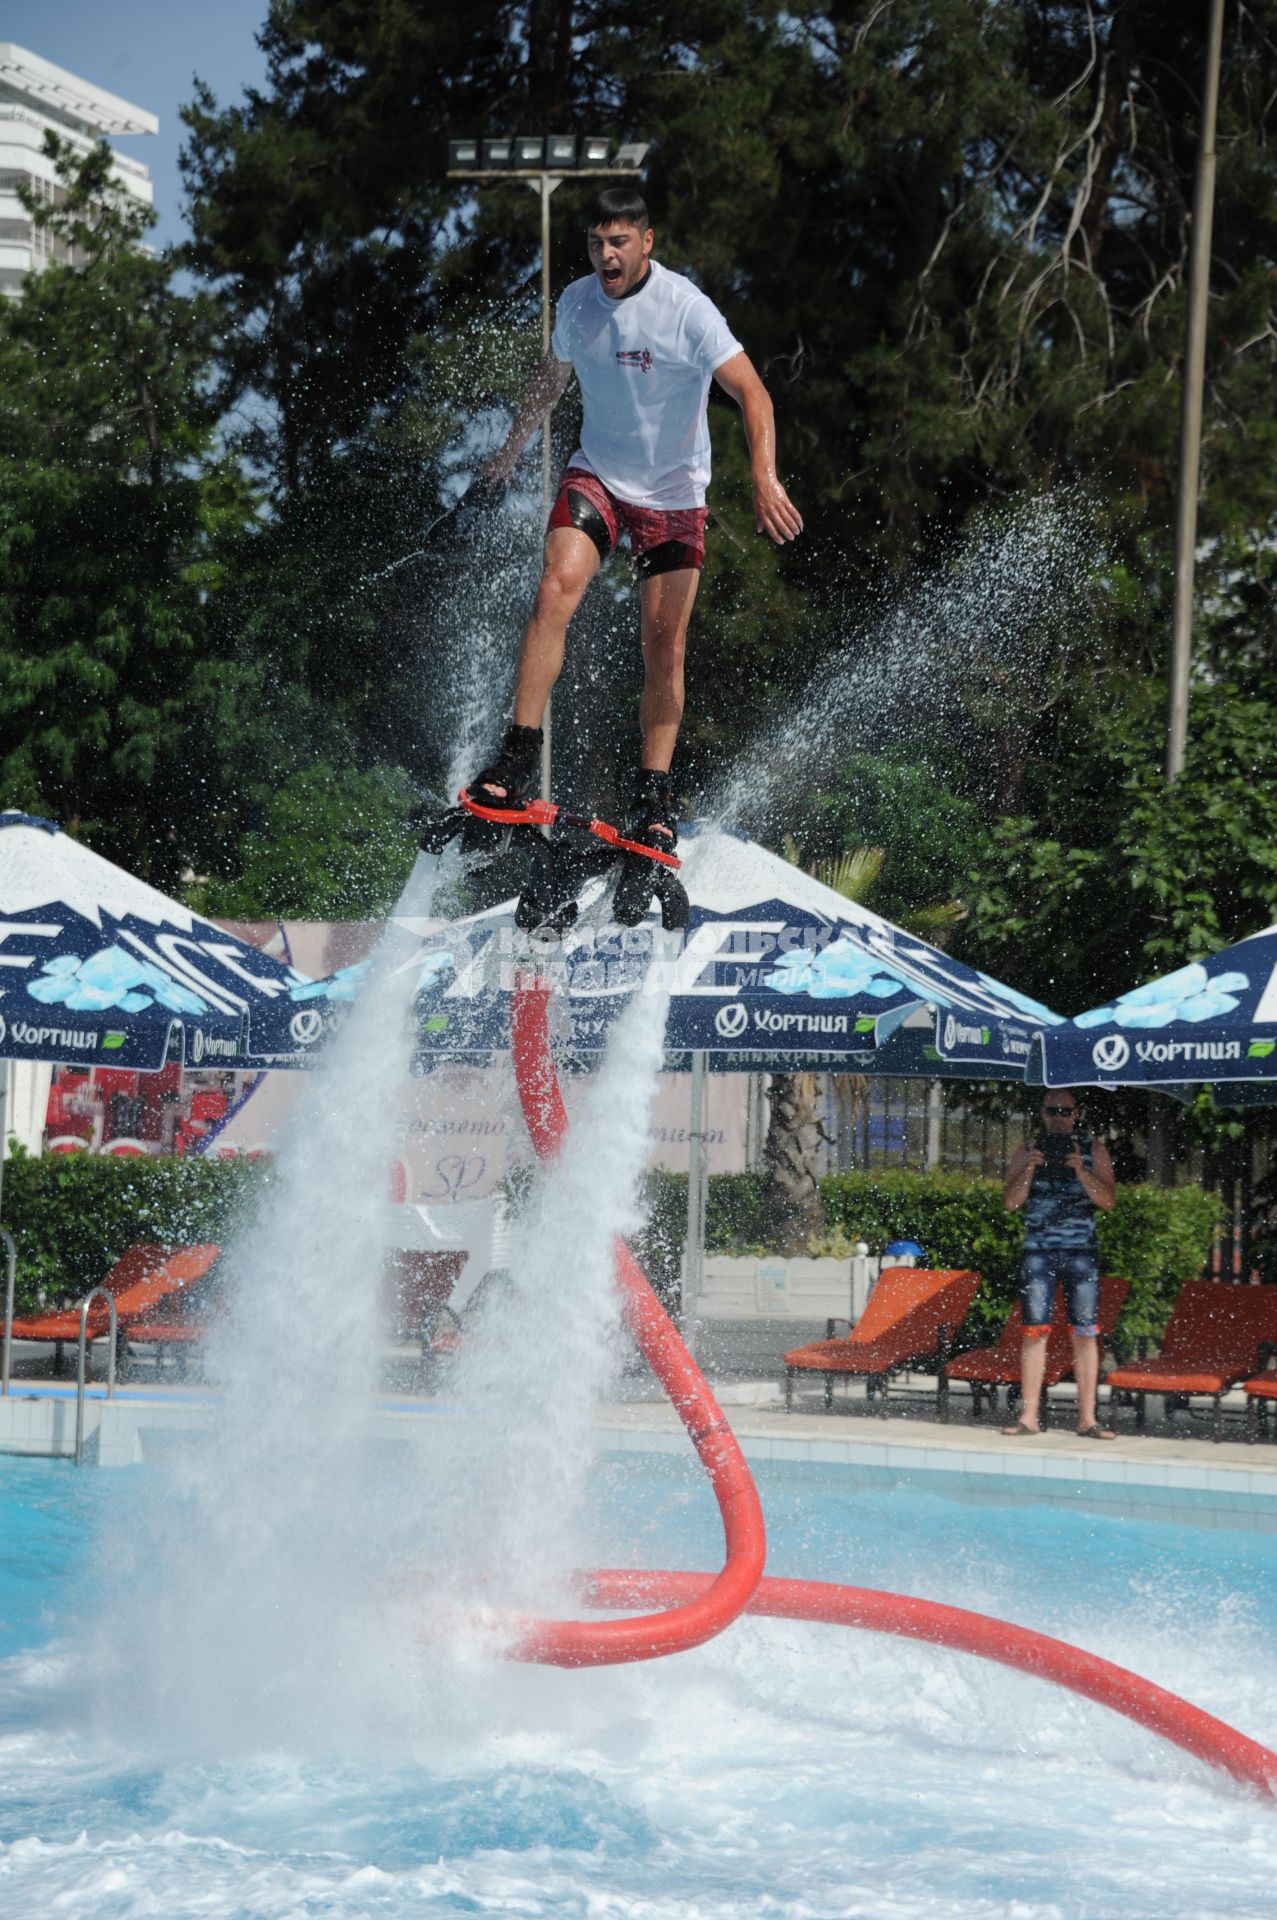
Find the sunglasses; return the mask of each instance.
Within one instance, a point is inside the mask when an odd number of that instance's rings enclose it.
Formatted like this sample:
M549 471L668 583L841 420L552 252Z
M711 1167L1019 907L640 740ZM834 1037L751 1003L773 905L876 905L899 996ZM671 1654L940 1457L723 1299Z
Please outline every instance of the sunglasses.
M1073 1116L1077 1111L1076 1107L1046 1104L1042 1110L1046 1115L1054 1117Z

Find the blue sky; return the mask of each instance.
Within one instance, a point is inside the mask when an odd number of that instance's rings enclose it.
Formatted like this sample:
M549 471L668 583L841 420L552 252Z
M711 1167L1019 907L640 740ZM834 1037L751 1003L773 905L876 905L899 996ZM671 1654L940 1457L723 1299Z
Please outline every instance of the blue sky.
M253 37L265 19L269 0L6 0L0 11L0 39L12 41L153 113L160 119L160 134L112 142L150 168L160 222L152 241L163 246L185 237L178 156L187 134L178 117L180 107L191 99L195 74L208 83L223 105L239 99L247 85L261 84L265 64Z

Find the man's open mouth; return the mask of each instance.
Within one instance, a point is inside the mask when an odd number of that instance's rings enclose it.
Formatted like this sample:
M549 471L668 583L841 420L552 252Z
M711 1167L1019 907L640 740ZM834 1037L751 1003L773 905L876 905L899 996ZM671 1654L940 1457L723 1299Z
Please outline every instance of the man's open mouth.
M604 267L602 273L605 283L610 285L619 283L623 276L623 271L620 266Z

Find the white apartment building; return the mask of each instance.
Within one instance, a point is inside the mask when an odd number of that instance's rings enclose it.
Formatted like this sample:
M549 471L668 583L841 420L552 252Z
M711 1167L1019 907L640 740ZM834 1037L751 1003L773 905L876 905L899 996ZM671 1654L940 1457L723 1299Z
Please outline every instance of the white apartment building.
M14 191L19 182L50 202L57 192L54 168L41 150L48 129L85 152L100 138L115 135L156 134L160 123L154 115L78 77L14 43L0 42L0 294L16 295L28 273L42 268L52 258L65 258L67 250L36 227ZM114 174L122 188L147 205L153 203L149 169L124 153L114 153Z

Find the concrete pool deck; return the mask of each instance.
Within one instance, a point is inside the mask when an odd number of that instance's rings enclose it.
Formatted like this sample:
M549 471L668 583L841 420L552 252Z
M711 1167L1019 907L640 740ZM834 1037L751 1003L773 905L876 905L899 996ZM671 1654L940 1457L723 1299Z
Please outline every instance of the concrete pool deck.
M749 1461L844 1467L876 1484L907 1480L961 1498L988 1501L1037 1499L1189 1524L1277 1531L1277 1446L1269 1439L1253 1446L1236 1436L1213 1444L1204 1421L1133 1432L1129 1410L1119 1414L1119 1438L1107 1443L1081 1440L1073 1430L1072 1395L1066 1388L1052 1394L1051 1416L1057 1423L1037 1438L1006 1438L998 1431L1003 1415L972 1420L966 1397L955 1394L948 1425L933 1418L933 1382L907 1377L887 1419L871 1411L862 1394L839 1400L832 1411L806 1406L786 1414L779 1383L744 1366L711 1383ZM221 1397L215 1385L163 1375L125 1380L110 1401L99 1379L88 1388L85 1411L85 1462L107 1467L163 1459L198 1433L215 1430ZM74 1452L76 1394L74 1381L49 1377L47 1363L16 1351L12 1394L0 1400L0 1454L67 1457ZM596 1407L596 1428L603 1447L622 1453L688 1454L691 1447L672 1407L654 1394L649 1375L623 1377L615 1399ZM451 1413L448 1401L401 1355L393 1364L372 1416L377 1438L410 1445Z
M724 1410L748 1460L843 1466L886 1481L903 1478L967 1498L1021 1500L1027 1497L1197 1525L1236 1526L1277 1533L1277 1446L1226 1439L1217 1445L1207 1438L1121 1432L1113 1442L1084 1441L1068 1426L1051 1427L1039 1438L1007 1438L990 1422L955 1421L945 1426L929 1419L801 1412L790 1414L769 1407L732 1405L730 1391L723 1391ZM600 1408L597 1427L619 1451L679 1452L688 1446L672 1408L646 1403Z

